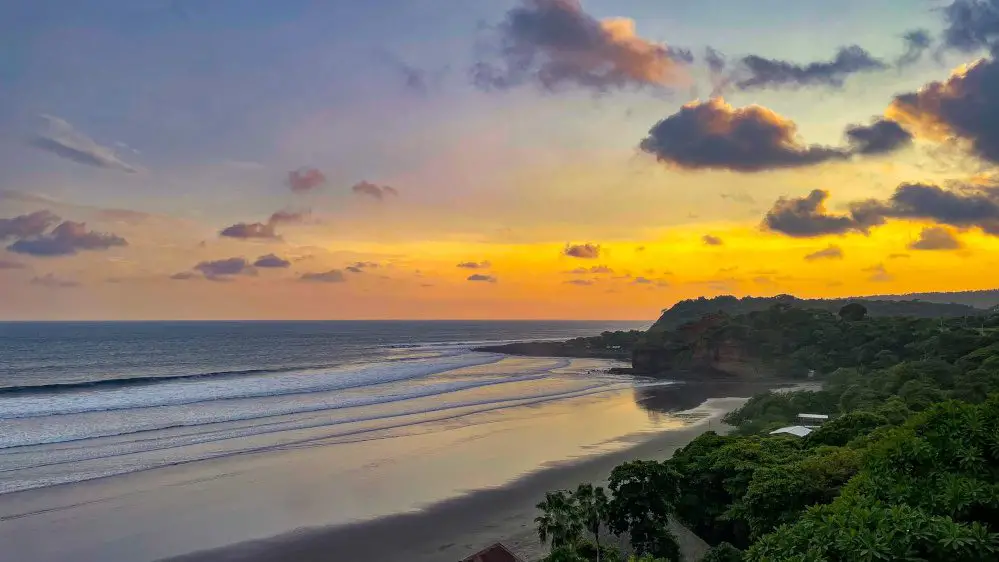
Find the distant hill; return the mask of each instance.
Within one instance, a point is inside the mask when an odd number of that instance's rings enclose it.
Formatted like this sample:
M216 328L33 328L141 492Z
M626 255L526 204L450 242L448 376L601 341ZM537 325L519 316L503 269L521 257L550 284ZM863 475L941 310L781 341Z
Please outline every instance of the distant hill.
M685 324L699 320L707 315L722 313L732 316L770 309L774 304L783 303L799 308L824 310L835 313L843 306L852 302L863 301L870 316L907 316L929 318L943 318L982 315L987 313L986 309L990 306L987 294L991 294L994 301L999 303L999 290L991 291L975 291L948 293L928 293L920 295L877 296L830 299L802 299L789 295L780 295L773 297L747 297L739 298L729 295L680 301L664 311L649 331L671 331ZM972 298L981 303L978 308L967 303Z
M962 304L982 309L989 309L999 306L999 289L951 292L940 292L912 293L900 295L881 295L866 297L860 297L866 300L886 300L890 301L915 300L934 303L957 304Z

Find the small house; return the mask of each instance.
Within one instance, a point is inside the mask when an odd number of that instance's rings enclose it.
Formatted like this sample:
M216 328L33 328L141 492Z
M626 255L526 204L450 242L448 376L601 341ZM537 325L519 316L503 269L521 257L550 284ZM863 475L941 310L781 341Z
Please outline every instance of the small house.
M461 562L525 562L519 557L501 543L496 543L460 561Z
M799 413L797 417L800 424L807 426L817 426L829 420L829 416L822 414Z

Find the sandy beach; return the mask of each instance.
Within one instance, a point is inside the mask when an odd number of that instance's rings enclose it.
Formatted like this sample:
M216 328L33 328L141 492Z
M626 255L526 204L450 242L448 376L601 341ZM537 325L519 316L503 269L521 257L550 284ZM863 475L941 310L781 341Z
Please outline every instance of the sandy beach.
M288 559L303 562L339 560L375 560L381 562L430 562L457 561L499 540L528 560L538 560L546 551L538 541L533 520L536 515L535 505L547 490L572 487L581 482L603 483L615 465L635 459L664 459L705 431L726 431L720 418L745 402L746 397L708 398L699 406L678 414L692 419L691 425L650 436L636 437L633 447L580 462L565 462L545 469L498 488L473 492L459 498L434 505L417 513L385 517L373 521L327 529L305 529L274 538L172 558L168 562L275 562ZM679 398L681 394L748 394L760 390L758 385L692 385L674 388L678 396L671 397L672 392L654 395L649 399L667 401ZM703 552L707 547L701 540L682 528L675 528L685 552Z

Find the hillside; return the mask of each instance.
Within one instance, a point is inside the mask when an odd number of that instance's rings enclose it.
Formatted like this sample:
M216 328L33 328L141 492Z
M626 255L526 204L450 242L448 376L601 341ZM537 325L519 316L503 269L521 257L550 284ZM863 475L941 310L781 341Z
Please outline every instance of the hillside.
M776 304L785 304L800 308L823 310L834 313L847 304L861 300L872 317L902 316L926 318L951 318L984 314L986 310L965 304L941 302L948 295L954 295L954 299L969 298L969 292L961 293L930 293L926 295L938 295L939 301L915 300L916 295L906 296L888 296L833 299L802 299L789 295L780 295L773 297L747 297L739 298L729 295L680 301L663 312L650 331L670 331L709 315L721 313L732 316L765 310ZM984 297L978 301L985 303Z
M868 300L876 300L895 301L910 300L923 301L931 303L961 304L982 309L990 309L999 305L999 289L990 289L988 290L945 292L910 293L899 295L879 295L861 298Z
M672 330L650 330L632 347L633 369L642 374L676 376L685 373L700 377L711 373L745 379L772 377L805 378L811 370L821 374L839 367L857 367L879 364L902 357L918 357L926 353L942 353L937 347L955 346L961 348L965 343L999 327L999 316L957 305L958 309L974 311L976 317L920 318L914 315L882 316L863 314L854 322L824 309L804 308L784 302L771 303L768 308L735 315L720 313L710 314ZM917 306L918 311L925 313L933 309ZM912 303L898 303L911 308ZM913 339L912 334L918 334L919 340Z

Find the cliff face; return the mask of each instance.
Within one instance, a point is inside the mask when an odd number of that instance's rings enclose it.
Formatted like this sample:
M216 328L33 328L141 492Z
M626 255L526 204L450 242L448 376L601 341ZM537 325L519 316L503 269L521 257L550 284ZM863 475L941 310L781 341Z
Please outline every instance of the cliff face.
M707 315L697 322L685 325L677 330L675 339L663 347L647 346L634 349L632 355L633 371L649 375L692 376L711 374L744 379L772 376L774 371L762 363L745 342L735 337L719 337L713 332L727 317L721 314Z

